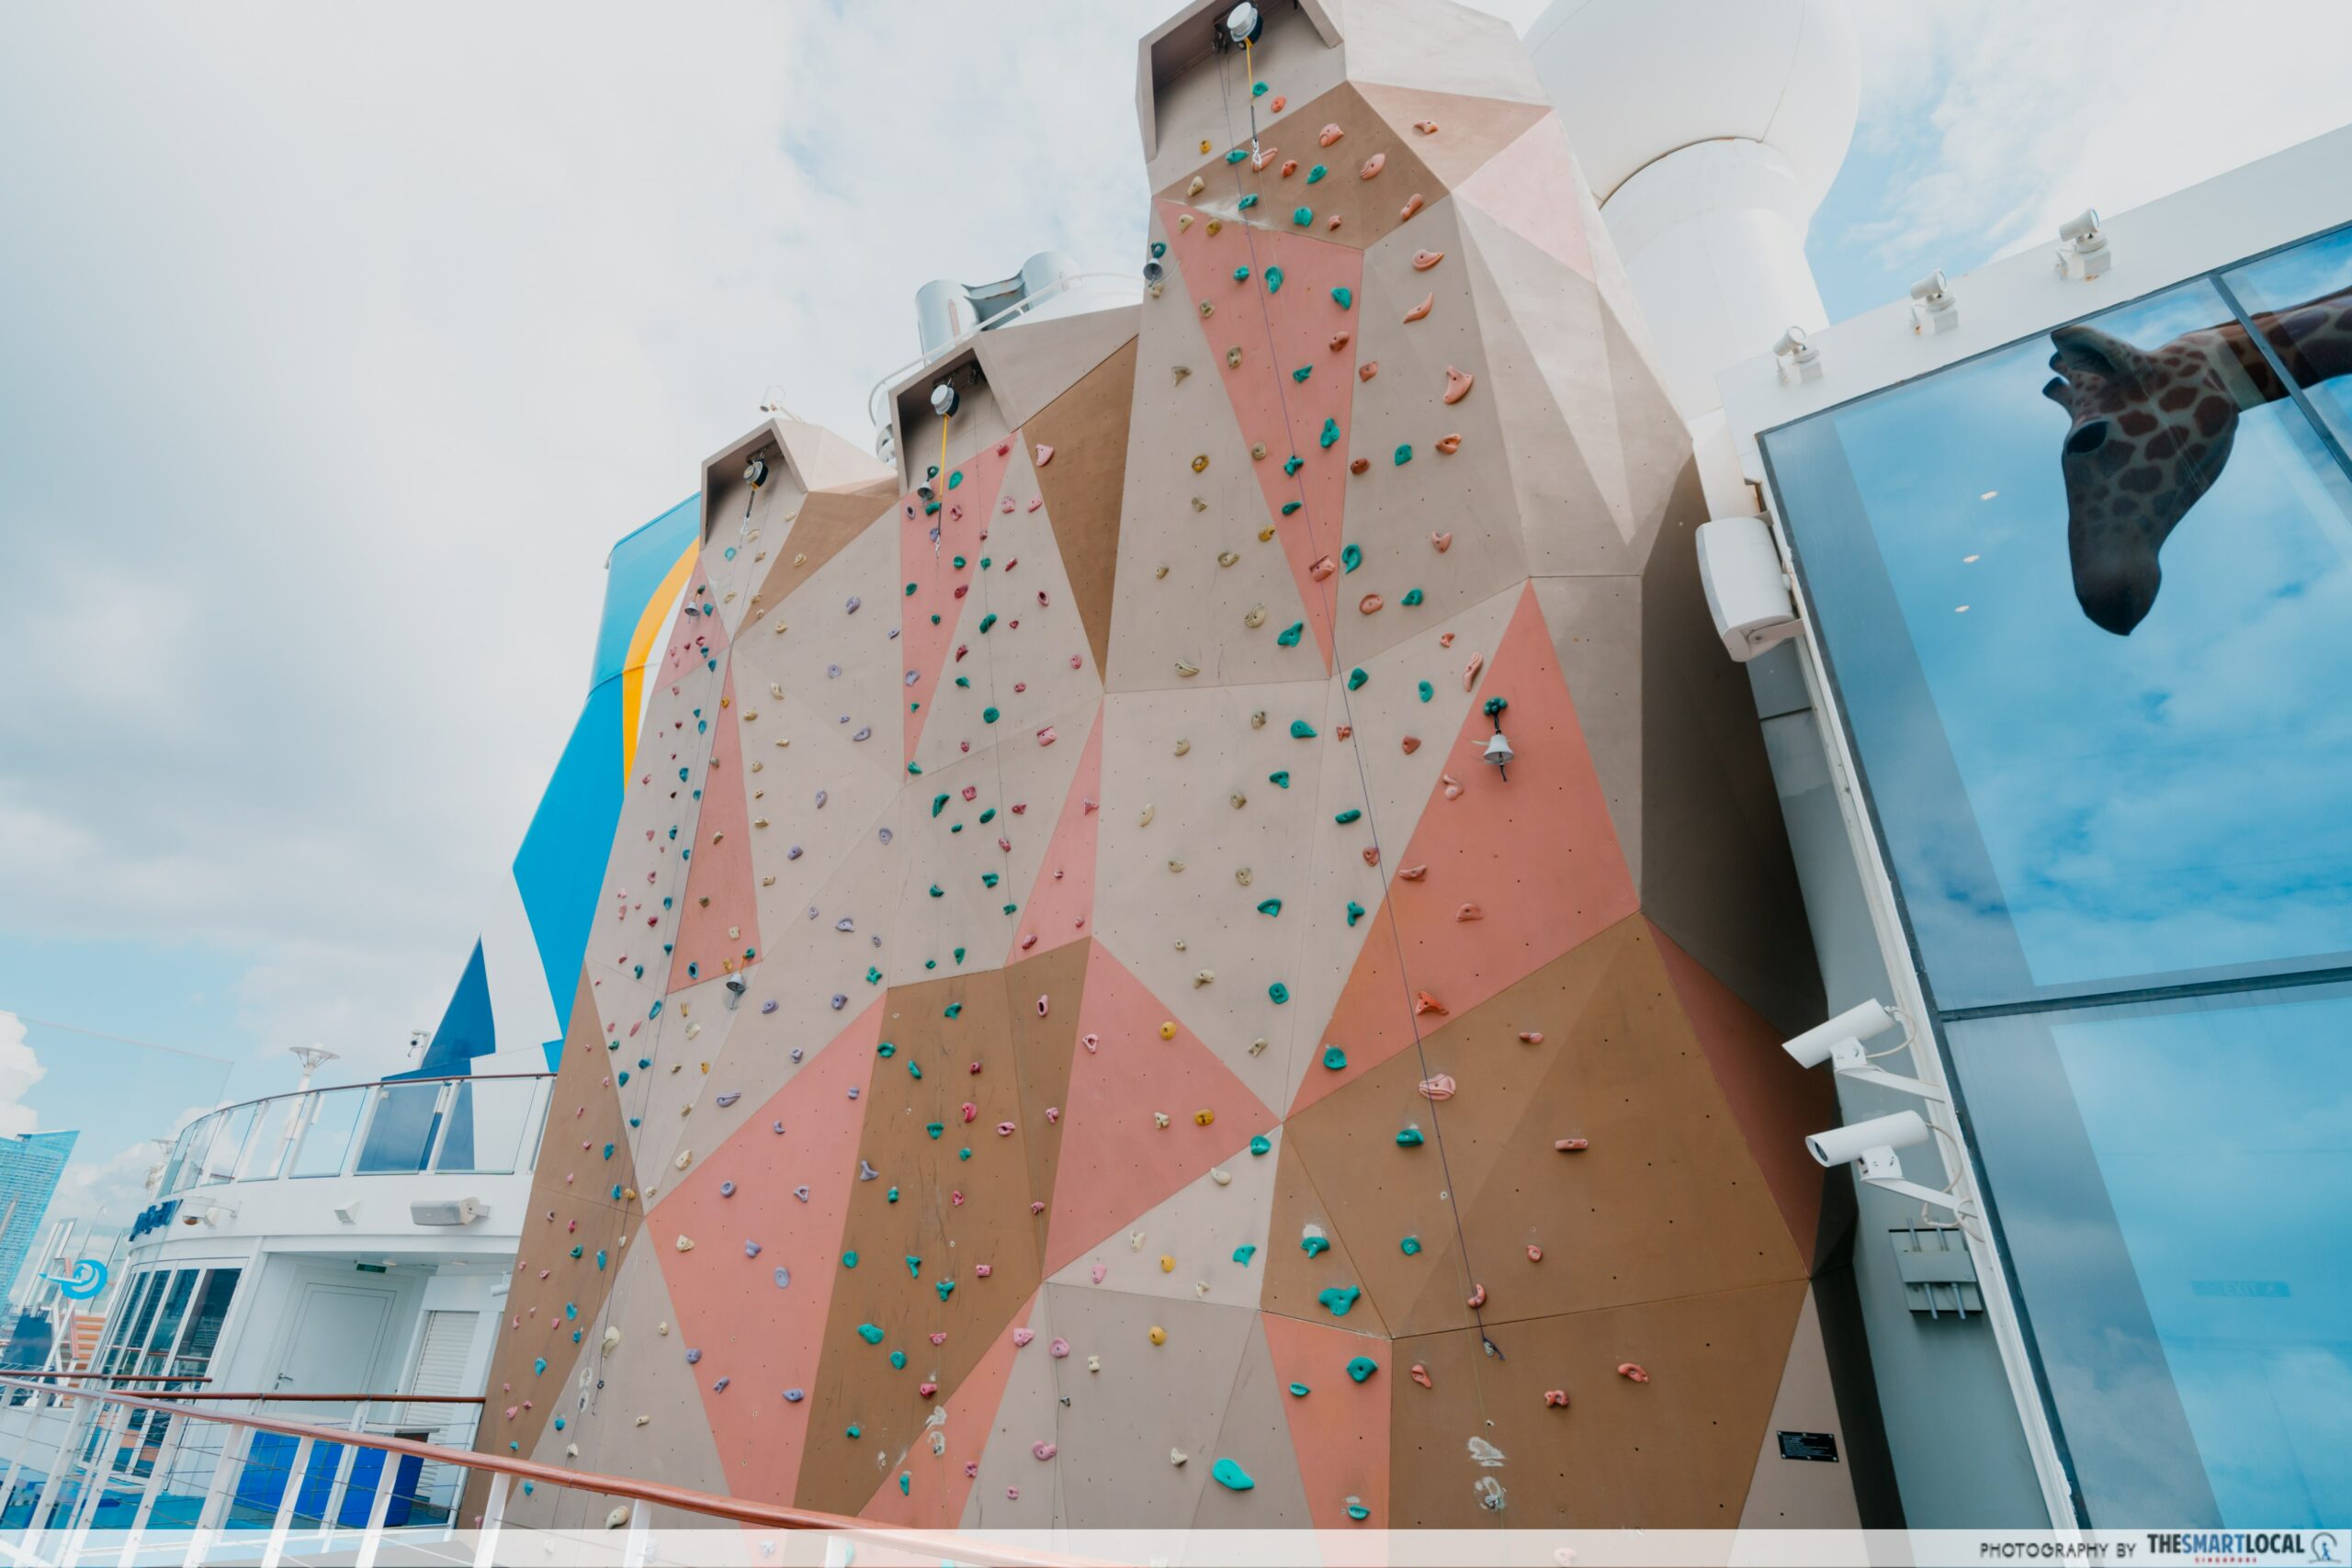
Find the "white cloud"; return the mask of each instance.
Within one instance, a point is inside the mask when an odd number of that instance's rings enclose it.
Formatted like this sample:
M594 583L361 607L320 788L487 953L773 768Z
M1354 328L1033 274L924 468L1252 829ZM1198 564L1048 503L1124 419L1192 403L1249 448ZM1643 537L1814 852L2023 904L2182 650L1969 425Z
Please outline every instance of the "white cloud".
M23 1102L30 1089L45 1076L46 1070L28 1041L26 1025L16 1014L0 1010L0 1137L10 1137L37 1132L39 1119L35 1108Z
M2352 67L2352 10L2330 0L2275 0L2229 12L2195 0L2145 0L2131 7L2049 6L2039 0L1992 0L1964 6L1857 6L1864 90L1857 149L1897 154L1904 175L1882 198L1885 218L1875 232L1857 233L1906 269L1923 270L1951 250L2004 254L2054 236L2056 223L2086 207L2120 212L2340 126L2352 113L2343 85Z

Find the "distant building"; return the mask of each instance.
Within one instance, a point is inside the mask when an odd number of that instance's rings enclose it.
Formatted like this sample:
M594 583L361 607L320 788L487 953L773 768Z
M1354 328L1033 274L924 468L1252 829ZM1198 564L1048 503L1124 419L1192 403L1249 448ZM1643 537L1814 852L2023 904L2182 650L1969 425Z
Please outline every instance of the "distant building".
M59 1181L79 1136L74 1130L0 1138L0 1292L13 1296L23 1264L45 1217Z

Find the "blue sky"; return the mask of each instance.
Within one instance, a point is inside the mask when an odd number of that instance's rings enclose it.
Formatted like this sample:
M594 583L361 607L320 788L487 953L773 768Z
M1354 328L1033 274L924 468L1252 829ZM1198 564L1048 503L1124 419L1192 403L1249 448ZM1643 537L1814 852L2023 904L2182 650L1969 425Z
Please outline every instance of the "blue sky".
M323 1041L366 1075L400 1067L411 1031L435 1023L582 695L606 547L694 488L700 458L747 427L767 390L862 443L866 388L914 351L910 294L931 276L996 277L1048 246L1107 271L1133 264L1146 197L1132 136L1134 45L1169 0L1037 0L1023 26L973 26L974 6L914 0L885 7L495 7L425 28L399 14L263 4L119 18L63 7L0 9L0 625L17 672L0 718L0 1010L169 1047L149 1052L0 1019L0 1131L83 1126L75 1203L135 1206L140 1145L195 1104L291 1087L290 1046ZM2090 204L2121 209L2333 126L2352 58L2352 12L2303 0L2261 6L2265 30L2296 39L2256 71L2211 72L2211 16L2188 0L2152 0L2120 30L2110 10L1993 1L1949 8L1861 5L1862 122L1808 247L1833 318L1888 300L1932 265L1958 273ZM911 84L955 83L955 122L885 102ZM1524 28L1543 6L1500 0L1489 6Z

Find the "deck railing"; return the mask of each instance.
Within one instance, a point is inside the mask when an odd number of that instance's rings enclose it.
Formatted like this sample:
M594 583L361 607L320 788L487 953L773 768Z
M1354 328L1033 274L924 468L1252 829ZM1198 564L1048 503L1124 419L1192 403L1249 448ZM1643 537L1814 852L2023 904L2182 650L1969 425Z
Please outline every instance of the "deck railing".
M836 1531L843 1540L940 1560L946 1535L872 1525L861 1520L472 1450L469 1446L480 1397L351 1394L141 1393L0 1376L0 1389L27 1400L13 1412L24 1429L0 1437L0 1561L23 1568L89 1563L257 1563L263 1568L330 1555L371 1568L388 1544L409 1561L437 1542L436 1562L605 1562L623 1568L710 1560L715 1540L729 1561L784 1562L769 1532ZM1075 1563L1076 1559L956 1537L946 1555L967 1564ZM467 1418L424 1442L399 1413L423 1403L464 1409ZM478 1517L458 1517L458 1501L472 1478L488 1482ZM528 1527L509 1517L518 1494L535 1496Z

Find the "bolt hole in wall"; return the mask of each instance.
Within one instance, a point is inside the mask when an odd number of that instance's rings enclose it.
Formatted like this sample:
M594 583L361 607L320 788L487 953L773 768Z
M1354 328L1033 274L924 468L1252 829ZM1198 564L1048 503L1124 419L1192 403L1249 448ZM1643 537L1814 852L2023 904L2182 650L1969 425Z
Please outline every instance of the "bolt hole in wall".
M2322 1525L2352 1514L2352 987L2339 983L2352 964L2352 229L2327 233L1768 433L1761 441L1829 671L1962 1093L2064 1446L2094 1523L2193 1517L2214 1523Z

